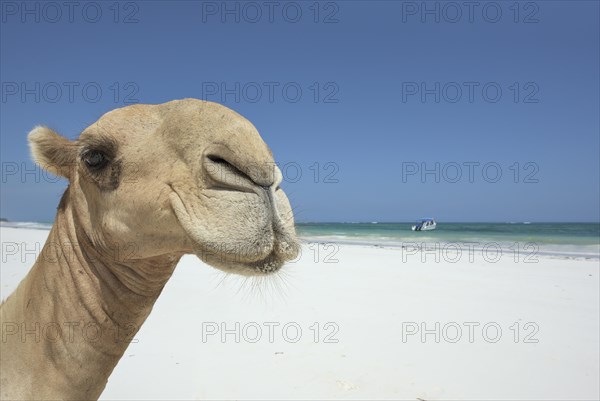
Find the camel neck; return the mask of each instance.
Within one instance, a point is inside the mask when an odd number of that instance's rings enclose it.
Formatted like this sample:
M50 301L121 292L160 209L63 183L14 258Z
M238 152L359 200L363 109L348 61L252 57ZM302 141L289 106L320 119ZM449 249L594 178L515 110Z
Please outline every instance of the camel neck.
M179 258L170 254L148 259L133 259L135 243L109 251L93 246L90 238L77 228L76 217L68 204L59 209L54 225L36 263L14 293L1 307L2 332L1 375L2 399L97 399L104 388L110 374L147 317L171 274Z

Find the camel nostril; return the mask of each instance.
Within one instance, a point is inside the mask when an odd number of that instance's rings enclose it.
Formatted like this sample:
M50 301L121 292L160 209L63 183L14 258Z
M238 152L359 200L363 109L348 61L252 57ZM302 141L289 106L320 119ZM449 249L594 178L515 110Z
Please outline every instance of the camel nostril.
M239 184L244 181L254 182L254 180L245 172L232 163L219 156L208 154L206 158L208 162L205 166L206 170L213 178L220 182L231 181L232 179L234 184Z
M275 183L280 184L277 180L277 169L267 162L259 162L245 161L243 157L237 157L230 152L218 150L216 151L208 152L203 155L202 162L204 169L208 176L222 184L235 181L234 185L243 184L246 188L250 185L254 187L267 188L272 187Z
M226 160L220 157L212 155L207 155L206 157L210 160L215 163L225 163L229 164Z

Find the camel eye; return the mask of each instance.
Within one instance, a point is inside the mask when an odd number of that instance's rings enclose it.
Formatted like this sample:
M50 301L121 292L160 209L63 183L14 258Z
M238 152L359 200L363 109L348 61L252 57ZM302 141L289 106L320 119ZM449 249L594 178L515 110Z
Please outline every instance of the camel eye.
M85 163L89 168L94 169L100 169L104 167L108 164L108 159L102 152L94 150L88 150L83 154L82 158Z

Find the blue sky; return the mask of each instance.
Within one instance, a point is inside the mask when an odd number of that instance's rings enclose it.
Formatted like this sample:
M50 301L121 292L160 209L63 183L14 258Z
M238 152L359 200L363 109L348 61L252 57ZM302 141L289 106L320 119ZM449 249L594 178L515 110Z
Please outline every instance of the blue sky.
M2 173L1 216L13 220L51 221L65 182L37 173L22 175L24 169L32 169L25 134L36 124L47 124L72 139L105 112L129 102L156 103L188 97L219 101L241 113L256 125L286 175L284 186L301 221L410 221L425 215L446 221L600 221L599 32L599 1L480 2L471 9L459 2L393 2L389 1L283 2L236 2L149 1L80 3L70 11L63 3L2 2L0 44L2 93L0 119Z

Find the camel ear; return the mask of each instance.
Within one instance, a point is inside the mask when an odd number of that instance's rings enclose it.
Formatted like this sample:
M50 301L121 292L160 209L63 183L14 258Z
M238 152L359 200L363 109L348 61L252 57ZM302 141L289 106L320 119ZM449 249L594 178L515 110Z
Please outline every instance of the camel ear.
M75 163L77 155L77 151L74 142L70 141L49 128L42 126L37 126L28 134L28 138L33 159L41 167L53 174L70 179Z

